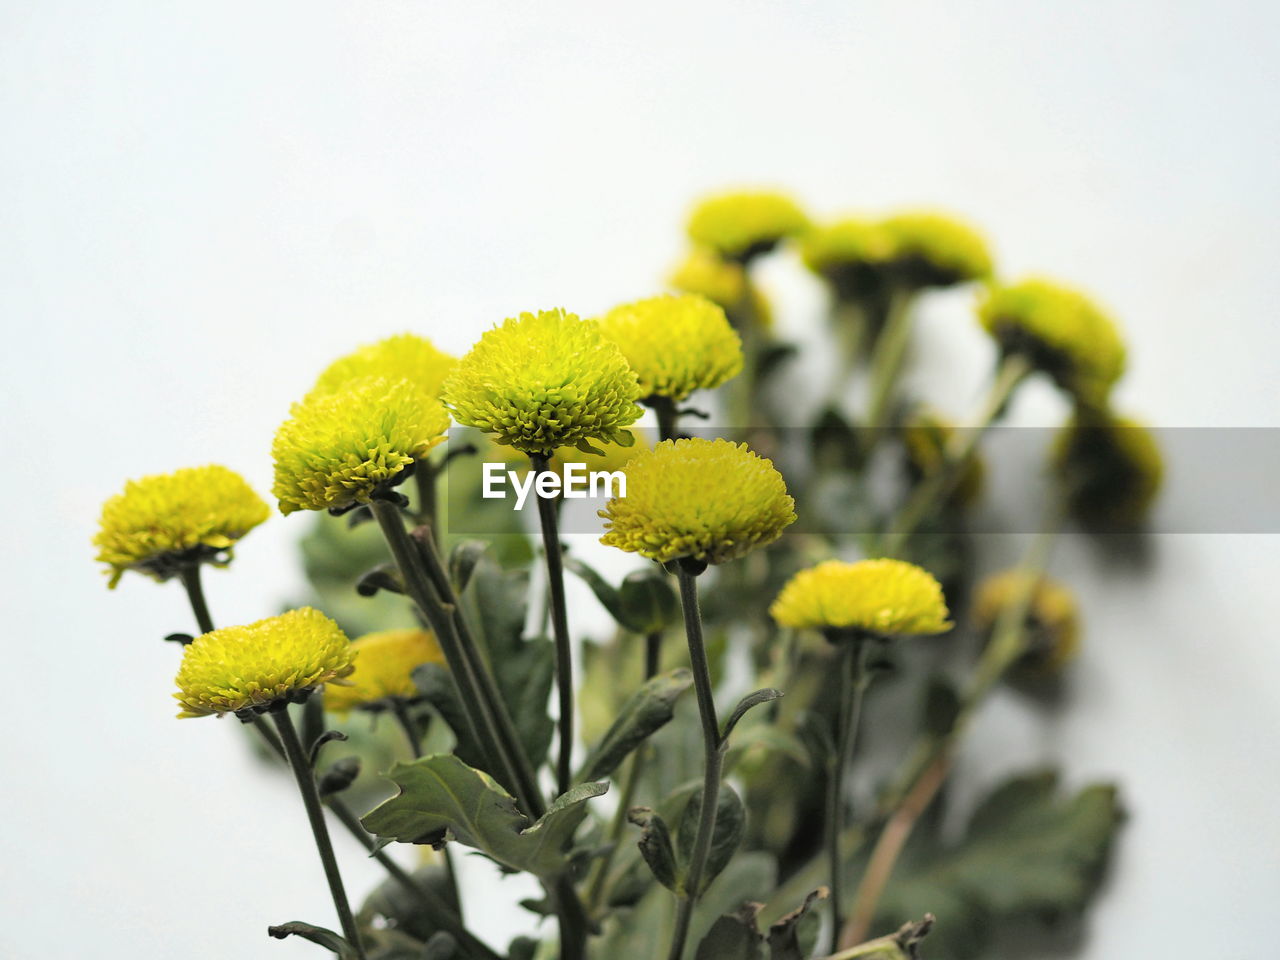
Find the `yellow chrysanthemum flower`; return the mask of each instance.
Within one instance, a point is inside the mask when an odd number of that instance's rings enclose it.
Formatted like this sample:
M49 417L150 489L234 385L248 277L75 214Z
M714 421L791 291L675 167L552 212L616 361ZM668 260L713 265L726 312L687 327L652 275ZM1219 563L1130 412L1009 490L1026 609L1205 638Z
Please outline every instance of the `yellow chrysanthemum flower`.
M455 358L437 349L428 339L406 332L374 343L361 346L351 353L335 361L320 374L309 396L336 393L352 381L369 377L380 377L392 380L401 379L409 380L432 397L438 397L444 380L458 362Z
M726 260L706 248L694 248L676 267L668 277L668 284L679 292L703 296L722 307L731 323L738 326L749 323L767 331L773 327L773 311L768 299L757 286L748 282L745 269L741 263Z
M352 653L356 655L355 670L350 676L348 685L332 686L325 693L325 708L338 713L346 713L356 708L372 705L389 698L409 698L417 694L411 672L421 664L445 662L441 649L433 633L419 629L402 629L376 632L364 635L351 643Z
M783 239L802 234L809 226L808 218L796 203L784 194L771 191L743 191L718 194L705 199L694 207L687 224L687 234L692 241L729 259L743 262L760 253L767 252Z
M399 475L409 463L421 459L445 438L450 420L442 405L412 383L404 379L364 378L352 381L334 394L314 395L293 406L291 417L278 428L273 445L275 468L274 494L284 515L302 509L318 510L367 503L376 488Z
M1037 368L1049 374L1059 385L1085 404L1101 406L1125 367L1125 347L1113 320L1084 294L1048 280L1033 278L1012 285L992 287L979 309L979 317L983 326L996 340L1003 352L1022 354Z
M687 293L680 296L664 295L618 306L600 318L600 327L605 336L617 344L639 379L640 397L660 396L683 402L694 390L715 388L739 373L744 365L741 340L731 327L722 308L707 298Z
M1065 586L1047 577L1035 577L1018 570L1009 570L988 577L977 588L971 616L972 622L980 634L990 634L1004 610L1030 593L1026 619L1026 650L1020 665L1036 672L1052 672L1058 670L1077 655L1080 644L1080 617L1074 594Z
M600 471L612 472L625 469L626 465L639 453L652 445L647 431L634 427L625 428L632 438L626 445L610 441L596 445L599 452L581 450L575 447L561 447L556 449L548 459L547 469L562 475L565 463L583 463L587 472ZM507 463L522 476L532 467L528 456L509 446L502 446L494 443L486 455L485 460Z
M828 282L840 297L851 299L860 298L878 289L883 279L883 272L893 253L893 245L889 234L879 222L850 217L813 229L803 237L800 249L802 260L811 271Z
M458 422L481 429L497 442L531 454L547 454L559 447L572 447L602 441L627 442L630 434L624 429L640 417L638 380L616 344L604 337L597 323L559 309L521 314L486 332L445 382L442 396Z
M162 582L176 575L184 564L203 562L222 564L228 561L234 544L269 516L269 507L238 474L222 466L210 465L128 481L123 492L107 500L102 509L99 530L93 539L98 561L107 565L110 576L109 587L114 588L126 570L136 570Z
M915 412L903 427L903 441L908 472L914 484L937 473L946 464L946 448L957 428L951 422L932 412L921 410ZM981 495L985 479L985 465L980 455L976 453L966 461L960 476L953 486L949 500L952 505L963 508L974 504Z
M793 499L787 494L784 480L770 461L758 456L744 444L696 438L663 441L633 458L626 468L626 497L615 498L598 514L607 521L602 543L661 562L687 558L713 564L726 562L772 542L796 519Z
M912 286L947 286L989 278L993 270L993 262L985 240L975 229L951 216L925 211L909 211L887 218L880 225L890 248L889 256L901 277Z
M827 561L797 573L784 587L770 608L770 612L777 624L795 629L814 629L826 631L859 631L882 636L939 634L952 628L941 586L931 574L916 565L893 559L873 559L851 563Z
M1052 466L1062 485L1070 514L1087 527L1097 530L1128 530L1139 526L1146 520L1163 483L1164 465L1160 449L1150 429L1134 420L1104 411L1082 410L1077 412L1055 439L1052 455Z
M260 713L276 705L303 700L313 689L328 682L339 681L353 671L353 647L334 621L309 606L242 626L227 627L201 635L185 646L176 681L178 692L174 695L182 707L180 718L214 715Z

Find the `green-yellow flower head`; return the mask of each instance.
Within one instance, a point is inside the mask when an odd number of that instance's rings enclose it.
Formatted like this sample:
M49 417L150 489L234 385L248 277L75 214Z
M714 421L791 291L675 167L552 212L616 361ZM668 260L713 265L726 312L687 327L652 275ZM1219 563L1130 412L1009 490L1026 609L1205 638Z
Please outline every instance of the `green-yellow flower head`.
M1145 522L1162 486L1164 470L1163 458L1152 431L1136 421L1104 411L1079 410L1055 439L1051 463L1062 487L1069 513L1091 530L1132 530Z
M616 344L604 337L597 323L559 309L521 314L486 332L445 382L442 396L458 422L491 434L494 441L531 454L548 454L558 447L579 447L601 441L628 442L630 435L625 428L641 416L639 382Z
M359 348L329 365L321 374L313 387L312 394L330 394L340 390L352 381L369 377L380 377L392 380L401 379L409 380L434 398L439 396L441 385L456 364L455 358L437 349L428 339L405 332Z
M941 586L933 576L918 566L896 559L873 559L851 563L827 561L797 573L784 587L770 608L770 613L779 625L796 629L812 629L824 631L854 631L883 636L940 634L952 628Z
M366 634L351 643L352 653L356 656L354 672L350 676L348 685L333 685L325 691L325 707L332 711L344 714L356 708L374 705L389 698L410 698L417 693L412 677L413 669L427 663L444 664L444 656L433 633L419 629L399 629Z
M179 470L169 474L153 475L127 482L123 492L110 498L103 506L99 529L92 542L98 550L97 561L107 565L112 589L126 570L135 570L160 581L174 577L185 564L207 562L222 565L229 561L234 544L269 516L269 507L238 474L222 466L211 465Z
M347 507L354 503L368 503L375 489L398 476L411 463L422 458L445 438L450 419L440 402L409 381L373 377L353 380L336 393L313 395L292 407L291 416L277 431L273 445L275 468L273 491L283 514L305 509L315 510Z
M993 336L1004 354L1023 354L1036 368L1045 372L1080 402L1092 406L1103 406L1112 386L1123 373L1125 366L1125 347L1114 321L1084 294L1048 280L1033 278L1010 285L992 287L979 309L979 318L984 328Z
M685 558L712 564L726 562L772 542L796 519L793 499L787 494L785 482L771 462L758 456L744 444L695 438L664 441L636 455L626 467L626 496L614 498L599 515L607 521L601 542L663 563Z
M954 424L933 413L921 410L914 413L902 428L907 471L912 482L916 484L938 473L947 462L946 449L956 430ZM975 454L967 460L960 476L955 482L949 500L950 505L963 508L974 504L981 495L985 479L985 465L980 455Z
M694 243L707 248L728 259L743 262L758 254L767 252L784 239L802 234L809 226L808 217L788 195L771 191L744 191L718 194L705 199L694 207L687 224L687 234Z
M875 292L881 286L885 269L893 254L893 247L889 234L879 222L850 217L813 229L802 238L800 250L805 265L814 273L829 283L840 298L856 299Z
M641 397L660 396L683 402L694 390L715 388L739 373L743 365L743 353L740 338L730 325L722 308L707 298L688 294L678 296L664 295L618 306L600 318L600 327L606 337L616 343L638 377Z
M990 635L1003 612L1012 605L1027 602L1025 652L1019 661L1021 666L1036 673L1055 672L1077 656L1080 644L1080 616L1074 593L1063 585L1046 577L1035 577L1018 570L1008 570L988 577L977 587L971 617L974 625L980 634Z
M178 691L175 696L182 708L178 716L183 718L236 713L244 717L305 698L317 686L349 676L353 669L353 647L336 623L313 608L305 607L242 626L223 628L202 635L186 645L176 680Z
M722 307L731 324L740 328L748 324L768 331L773 325L773 312L770 302L757 286L748 282L746 271L741 263L724 259L712 251L700 247L694 249L677 265L668 278L670 286L680 292L703 296Z
M888 218L880 224L888 242L895 272L908 284L915 287L948 286L985 279L991 276L993 269L992 259L985 240L974 228L950 216L931 212L903 212Z

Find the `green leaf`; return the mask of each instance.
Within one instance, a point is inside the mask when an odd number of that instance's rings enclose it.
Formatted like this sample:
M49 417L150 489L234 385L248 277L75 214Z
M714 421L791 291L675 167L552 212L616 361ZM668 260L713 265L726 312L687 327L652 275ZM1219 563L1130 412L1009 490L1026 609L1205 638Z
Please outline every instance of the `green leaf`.
M477 849L508 869L528 872L544 879L557 877L566 867L565 850L586 813L584 801L607 792L607 783L579 784L556 800L538 821L532 824L517 808L514 799L486 774L465 764L455 755L436 755L394 765L387 775L399 788L399 793L370 812L362 820L366 828L380 838L412 843L437 843L447 838Z
M821 887L807 895L800 907L781 918L770 927L767 939L771 960L805 960L811 955L818 931L819 919L810 909L815 903L825 901L829 895L829 888Z
M1040 772L1012 779L994 790L975 810L964 835L956 844L942 845L935 834L917 827L885 892L877 922L882 929L896 926L904 918L930 911L940 920L929 945L941 955L962 960L976 956L986 947L995 926L1017 919L1047 919L1081 913L1095 894L1122 814L1114 786L1091 785L1073 796L1060 795L1055 772Z
M662 817L650 808L640 807L628 811L628 818L631 823L640 827L642 832L638 845L641 855L650 868L655 878L667 889L678 893L682 886L682 873L677 862L668 827Z
M477 565L490 546L487 541L471 539L472 540L462 540L455 544L449 555L448 562L449 575L456 592L460 594L464 592Z
M268 927L268 936L283 940L290 936L297 936L317 944L338 955L341 960L358 960L358 955L353 945L334 931L299 921L295 921Z
M778 699L784 695L782 691L775 688L764 688L746 696L740 700L723 725L720 738L722 744L726 742L733 730L748 711L758 705Z
M634 750L652 734L672 719L677 698L692 685L692 675L688 669L680 668L651 678L624 704L613 724L589 755L578 779L592 781L607 776Z
M620 614L617 618L620 624L632 632L643 635L659 633L673 626L682 620L682 611L678 597L671 584L671 577L658 567L652 566L629 573L624 579L618 591Z
M441 664L428 663L418 666L412 672L413 682L424 700L432 706L454 733L456 743L453 750L464 763L492 774L499 772L487 770L484 753L473 736L460 700L459 694L450 671Z
M747 904L736 913L720 916L700 942L694 960L763 960L763 938L757 929L756 916L759 911L759 904Z
M718 796L717 814L710 848L698 895L705 891L725 867L741 843L745 824L745 815L741 800L735 790L728 783L721 783ZM692 854L700 815L702 796L699 790L689 800L684 809L677 832L677 846L682 866L686 870Z
M617 623L625 627L625 615L623 611L619 591L606 580L593 568L575 556L567 555L564 559L564 568L584 581L601 604Z

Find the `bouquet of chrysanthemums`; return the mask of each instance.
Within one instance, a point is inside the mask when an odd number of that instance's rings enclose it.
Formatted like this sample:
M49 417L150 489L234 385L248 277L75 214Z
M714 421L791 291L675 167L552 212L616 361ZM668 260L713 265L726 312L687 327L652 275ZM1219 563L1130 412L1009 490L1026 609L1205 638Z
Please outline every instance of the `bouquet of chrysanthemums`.
M983 237L959 220L932 211L814 223L787 195L762 191L721 194L696 205L687 224L690 249L663 293L587 320L557 307L497 323L459 360L408 332L355 350L323 370L275 434L273 496L282 515L312 511L302 557L313 594L282 614L219 628L201 589L204 567L227 567L239 542L272 512L235 471L204 465L131 481L105 504L95 545L114 585L127 570L184 585L198 631L178 634L177 716L233 718L269 767L293 774L332 896L312 917L267 927L271 937L301 936L346 960L598 958L725 960L1018 956L1049 926L1078 919L1096 893L1122 813L1112 785L1064 791L1051 770L1033 770L960 801L946 790L962 742L991 691L1008 684L1049 707L1081 641L1074 594L1046 574L1053 537L1066 528L1137 534L1161 483L1161 457L1147 430L1109 406L1126 354L1114 322L1090 297L1052 280L1000 278ZM1040 458L1036 531L1015 567L981 572L972 519L996 463L986 442L1020 386L1036 377L1053 383L1072 411ZM936 289L971 287L978 324L994 346L987 396L956 420L924 407L905 387L914 316ZM781 340L756 268L774 254L792 252L829 292L831 377L808 414L794 401L798 348ZM494 874L529 873L543 893L522 903L531 933L501 944L486 922L494 907L461 899L454 862L463 850L487 858ZM348 830L387 871L384 884L353 902L329 837ZM564 534L588 479L600 543L635 556L630 573L599 572L601 549Z

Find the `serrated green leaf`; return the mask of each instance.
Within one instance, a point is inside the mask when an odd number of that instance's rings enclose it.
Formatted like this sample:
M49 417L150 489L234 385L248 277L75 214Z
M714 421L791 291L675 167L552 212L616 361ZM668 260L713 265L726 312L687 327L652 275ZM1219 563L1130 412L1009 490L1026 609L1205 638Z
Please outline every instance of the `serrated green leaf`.
M625 758L651 735L672 719L677 698L692 685L692 675L688 669L681 668L657 676L646 682L623 706L613 724L589 755L578 780L597 780L610 774Z
M544 816L533 824L517 809L514 799L486 774L465 764L455 755L436 755L394 765L387 775L399 788L399 793L370 812L361 820L369 831L380 838L412 843L433 843L445 836L478 850L509 869L528 872L543 879L556 877L566 867L565 849L585 814L584 801L607 792L607 784L580 784L555 801Z

